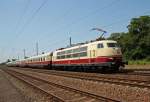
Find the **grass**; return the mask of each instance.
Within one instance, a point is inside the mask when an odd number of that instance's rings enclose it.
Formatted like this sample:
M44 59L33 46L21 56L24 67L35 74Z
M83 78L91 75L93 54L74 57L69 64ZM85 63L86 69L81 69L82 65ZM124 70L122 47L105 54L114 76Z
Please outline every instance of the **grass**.
M146 60L131 60L127 62L129 63L127 64L132 65L150 65L150 61Z

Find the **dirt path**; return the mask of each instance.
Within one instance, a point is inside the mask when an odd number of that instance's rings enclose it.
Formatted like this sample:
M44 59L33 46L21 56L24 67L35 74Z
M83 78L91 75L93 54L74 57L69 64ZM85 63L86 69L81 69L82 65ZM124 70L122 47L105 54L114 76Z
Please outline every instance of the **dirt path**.
M0 69L0 102L28 102L22 94L17 90L5 76L4 72Z

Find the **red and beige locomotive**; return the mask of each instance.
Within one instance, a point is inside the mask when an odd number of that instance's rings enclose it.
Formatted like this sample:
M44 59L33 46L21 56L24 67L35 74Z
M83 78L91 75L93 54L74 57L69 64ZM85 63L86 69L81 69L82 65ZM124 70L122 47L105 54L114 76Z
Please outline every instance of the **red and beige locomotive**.
M41 55L31 57L26 59L20 60L13 62L8 63L8 66L30 67L37 67L44 68L42 67L53 68L58 68L77 69L84 69L84 70L88 69L97 70L95 69L112 70L119 70L120 65L121 66L124 66L124 61L123 63L121 49L118 45L116 41L110 40L102 40L100 41L95 41L87 43L78 44L70 46L71 47L62 48L58 50L51 52L46 53Z

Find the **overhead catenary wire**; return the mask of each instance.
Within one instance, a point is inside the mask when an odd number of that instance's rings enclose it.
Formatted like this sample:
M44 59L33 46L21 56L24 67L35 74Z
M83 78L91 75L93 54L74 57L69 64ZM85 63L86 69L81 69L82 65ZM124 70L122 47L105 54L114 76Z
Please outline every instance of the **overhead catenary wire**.
M114 22L110 24L103 27L108 27L114 25L112 24L117 24L118 21L119 22L123 21L121 20L117 20L117 22L115 22ZM79 20L79 22L72 23L71 25L72 25L76 24L86 19L87 19L85 15L85 19L83 17L83 20ZM116 0L116 1L117 1L118 0ZM34 17L33 16L33 18L34 18Z
M16 22L15 32L16 34L18 30L20 25L21 25L21 21L22 22L27 11L29 7L29 5L31 1L32 0L27 0L26 4L22 12L22 14L19 18L17 24Z
M18 35L21 35L25 29L32 21L41 9L48 1L49 0L44 0L41 4L35 11L31 16L25 23L20 31L17 32L16 37L16 38L20 36ZM17 24L17 26L19 26L21 22L22 19L24 18L25 14L27 11L31 0L28 0L28 1L23 11L24 13L23 14L20 18ZM17 30L17 27L16 28Z
M100 11L110 7L115 4L119 2L121 0L115 0L113 1L112 2L108 4L103 7L97 9L88 13L87 15L83 16L75 21L74 21L68 25L65 26L67 29L73 25L78 23L86 19L89 19L87 18L95 14L96 12L97 14L99 10ZM60 28L58 27L57 26L58 29L56 29L53 33L52 31L53 34L57 32L58 30L59 29L60 32ZM64 31L64 28L63 29ZM42 39L42 38L41 37L41 39Z
M22 34L26 26L30 24L29 23L33 20L31 19L34 19L35 16L46 3L48 0L45 0L40 6L34 13L35 14L32 14L31 18L27 20L29 21L26 22L26 25L25 23L21 31L19 32L21 33L17 33L19 34L15 37L17 37ZM70 6L72 7L70 8L62 15L64 17L60 17L56 20L58 21L62 21L63 19L64 18L71 12L74 7ZM59 20L59 18L60 18L60 19ZM63 39L63 41L64 41L64 40ZM56 43L57 43L57 42L56 41Z
M85 20L86 19L87 19L92 16L96 13L98 13L98 11L100 11L110 7L119 2L121 0L116 0L112 1L112 2L108 4L103 7L97 9L90 12L86 15L81 17L82 18L79 18L75 21L74 21L69 24L64 26L67 28L67 29L73 25L74 25ZM56 29L53 33L57 32L59 28L59 30L60 30L59 26L58 29ZM61 28L62 28L62 27L61 26ZM64 31L64 28L63 29Z
M102 28L105 28L110 27L121 22L122 22L132 19L130 18L122 18L118 20L107 25L102 26ZM59 41L49 44L49 46L51 46L62 43L64 41L65 41L65 39L63 40ZM143 13L144 14L149 13L150 11L149 10ZM136 16L137 16L141 14L136 14ZM68 39L67 37L66 41Z
M102 26L103 28L112 27L112 26L121 22L127 21L131 19L132 18L122 18L118 20L107 25ZM136 14L135 17L140 15L144 15L148 13L150 13L150 10L147 11L141 14ZM134 17L133 16L133 18L134 18Z
M36 15L40 10L46 3L48 0L44 0L42 4L40 6L32 15L23 26L19 33L18 33L17 37L22 34L26 26L27 27L29 25ZM102 10L108 7L109 7L114 4L114 3L119 1L120 0L115 0L109 4L105 6L100 9L99 8L91 12L87 15L81 18L80 19L80 20L78 18L78 21L82 20L83 19L88 17L89 16L90 16L95 13L99 10ZM67 14L68 13L64 14L66 17ZM77 22L74 22L71 24L75 23Z
M112 6L122 0L115 0L109 3L109 4L104 6L104 7L96 9L96 10L90 12L86 15L78 19L77 20L77 21L72 22L66 27L69 27L80 22L85 21L83 20L87 19L97 13L101 13L97 11L101 11L108 8Z
M17 34L17 32L25 16L30 4L31 0L27 0L22 12L21 16L19 17L17 21L14 29L14 33ZM13 49L13 48L12 47L12 49ZM14 52L13 51L13 53L14 53Z
M66 38L64 39L50 43L50 44L46 46L48 47L49 46L50 47L55 46L59 44L61 44L68 40L68 38ZM46 49L45 47L43 48L41 49L43 49L47 50ZM48 50L49 50L49 49L48 48Z
M32 21L41 9L48 1L49 0L44 0L41 4L35 11L31 16L25 23L22 28L18 33L17 37L22 34L25 29Z

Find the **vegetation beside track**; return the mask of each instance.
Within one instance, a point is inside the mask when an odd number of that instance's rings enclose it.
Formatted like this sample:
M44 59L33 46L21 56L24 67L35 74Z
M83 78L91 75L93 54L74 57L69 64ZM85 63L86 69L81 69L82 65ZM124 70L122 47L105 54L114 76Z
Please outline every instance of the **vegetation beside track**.
M149 64L143 65L138 65L135 64L131 65L127 65L126 64L125 69L127 69L131 70L129 69L133 70L137 70L146 71L150 71L150 64L148 65Z
M128 64L131 65L150 65L150 61L143 59L145 60L132 60L128 61Z
M132 18L129 25L127 26L128 30L128 32L124 32L112 33L108 39L117 40L120 45L122 49L123 57L124 55L125 60L128 60L129 62L129 64L134 65L132 64L141 65L150 64L150 16L142 16L138 18Z

